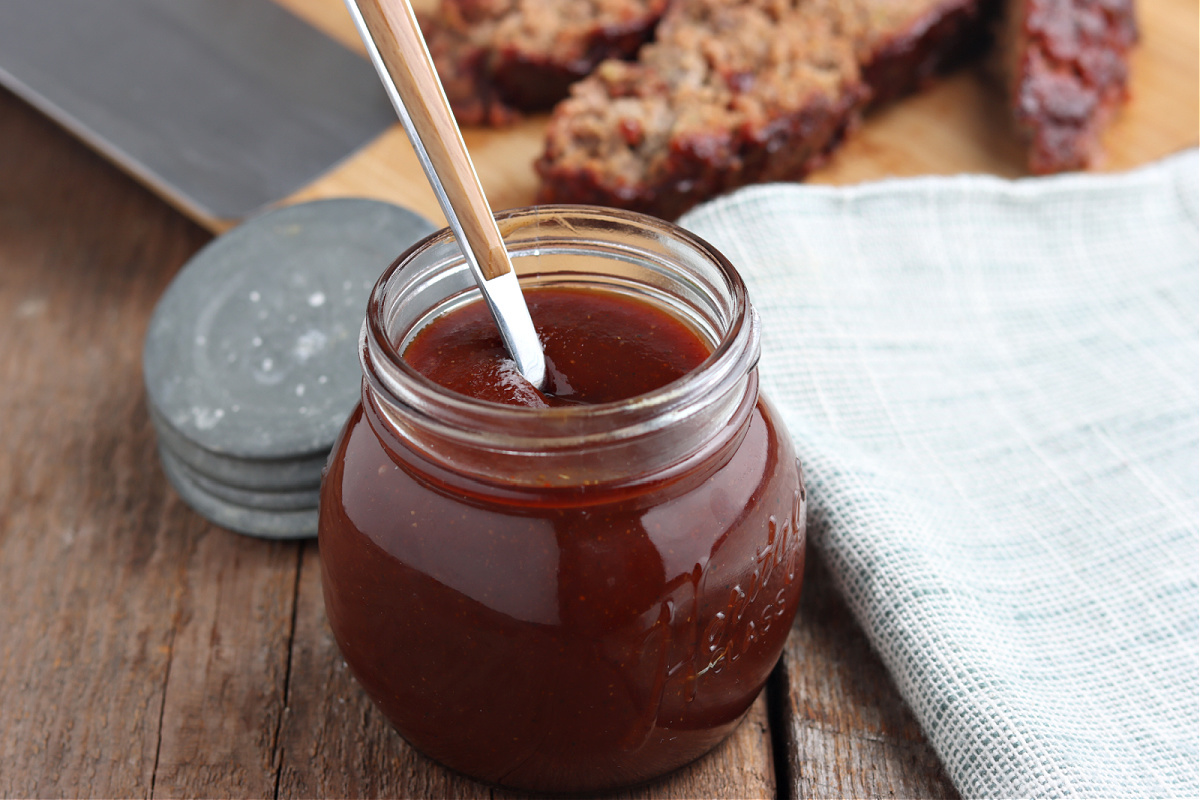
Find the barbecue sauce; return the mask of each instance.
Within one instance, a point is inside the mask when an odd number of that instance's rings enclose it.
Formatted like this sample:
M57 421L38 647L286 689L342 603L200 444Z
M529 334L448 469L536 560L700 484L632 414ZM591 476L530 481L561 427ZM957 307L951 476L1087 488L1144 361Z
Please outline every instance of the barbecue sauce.
M630 464L631 480L615 485L540 486L526 479L518 489L458 475L396 434L370 396L353 413L334 450L322 492L320 544L327 614L346 662L380 709L409 742L433 759L488 783L551 792L595 791L645 781L699 757L730 733L754 701L781 651L797 605L804 555L804 496L793 447L754 383L736 423L711 433L716 446L685 469L643 474ZM482 303L465 306L434 320L411 341L403 356L414 368L451 391L488 401L535 408L610 403L642 395L687 377L712 351L693 328L659 306L602 290L536 289L525 293L548 360L548 389L541 393L519 378Z
M452 391L482 400L534 407L608 403L634 397L662 387L698 366L711 352L704 340L681 320L648 303L627 296L579 289L544 288L525 291L530 314L536 320L547 363L547 387L541 393L522 378L504 348L495 323L483 302L476 302L439 318L422 330L405 350L404 358L418 371Z

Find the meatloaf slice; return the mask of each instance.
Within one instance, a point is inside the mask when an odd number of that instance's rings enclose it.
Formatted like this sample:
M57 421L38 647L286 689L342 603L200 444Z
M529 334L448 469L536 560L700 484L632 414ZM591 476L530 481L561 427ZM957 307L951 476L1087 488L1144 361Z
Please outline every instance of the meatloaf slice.
M799 179L821 163L855 125L873 97L888 99L906 91L971 48L983 27L980 0L721 0L676 0L660 23L654 42L643 47L635 64L610 60L572 88L570 97L558 105L549 123L545 148L535 167L542 179L538 202L579 202L623 207L673 219L700 201L751 182Z
M1137 38L1133 0L1008 0L997 54L1002 66L1017 127L1028 144L1029 169L1034 173L1043 174L1083 168L1094 162L1100 153L1099 137L1116 109L1128 98L1128 55Z
M651 35L669 0L442 0L435 14L421 18L422 28L452 107L461 123L501 125L511 121L517 111L546 110L566 96L570 85L589 73L606 58L630 58Z

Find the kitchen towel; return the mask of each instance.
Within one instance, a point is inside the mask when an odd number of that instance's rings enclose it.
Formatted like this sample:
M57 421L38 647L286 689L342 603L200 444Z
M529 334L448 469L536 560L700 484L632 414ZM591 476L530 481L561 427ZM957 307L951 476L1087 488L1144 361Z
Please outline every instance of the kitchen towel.
M810 538L964 796L996 797L1121 796L1199 796L1198 535L1200 380L1199 156L1190 150L1132 173L1008 181L977 176L899 180L847 188L776 184L748 189L691 211L680 223L713 243L740 269L763 320L762 384L790 426L808 477Z

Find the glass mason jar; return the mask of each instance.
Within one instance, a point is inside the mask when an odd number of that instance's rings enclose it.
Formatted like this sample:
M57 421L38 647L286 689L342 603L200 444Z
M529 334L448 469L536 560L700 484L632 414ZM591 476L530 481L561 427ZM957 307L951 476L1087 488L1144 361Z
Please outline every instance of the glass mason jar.
M443 230L412 247L383 274L370 297L360 350L364 375L362 398L332 451L321 493L319 533L326 612L345 660L365 690L409 744L443 764L488 783L549 792L593 791L640 782L677 768L711 749L733 730L758 695L780 654L798 603L804 555L805 496L799 462L778 416L758 389L759 324L739 276L720 252L678 227L649 217L607 209L571 206L523 208L497 217L522 284L624 293L664 308L690 325L714 350L699 367L660 389L616 403L537 409L506 406L455 395L413 370L400 354L427 321L471 298L474 284L451 233Z

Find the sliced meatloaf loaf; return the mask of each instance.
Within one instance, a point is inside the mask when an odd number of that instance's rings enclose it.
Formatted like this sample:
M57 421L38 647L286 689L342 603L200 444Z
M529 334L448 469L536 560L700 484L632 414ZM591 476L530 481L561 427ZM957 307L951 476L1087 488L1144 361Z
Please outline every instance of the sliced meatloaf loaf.
M980 47L984 0L676 0L660 22L654 42L643 47L636 62L604 61L591 76L576 84L549 121L545 149L536 166L542 182L538 202L579 202L618 206L673 219L703 199L752 182L801 178L828 157L872 101L888 100L913 88L930 75Z
M1027 143L1030 171L1043 174L1082 168L1094 162L1100 152L1099 137L1117 107L1127 98L1128 56L1137 36L1132 0L1008 0L997 52L1017 126Z
M569 86L589 73L606 58L630 58L650 36L669 0L442 0L436 12L420 21L452 107L461 123L501 125L511 120L516 111L546 110L567 95Z

